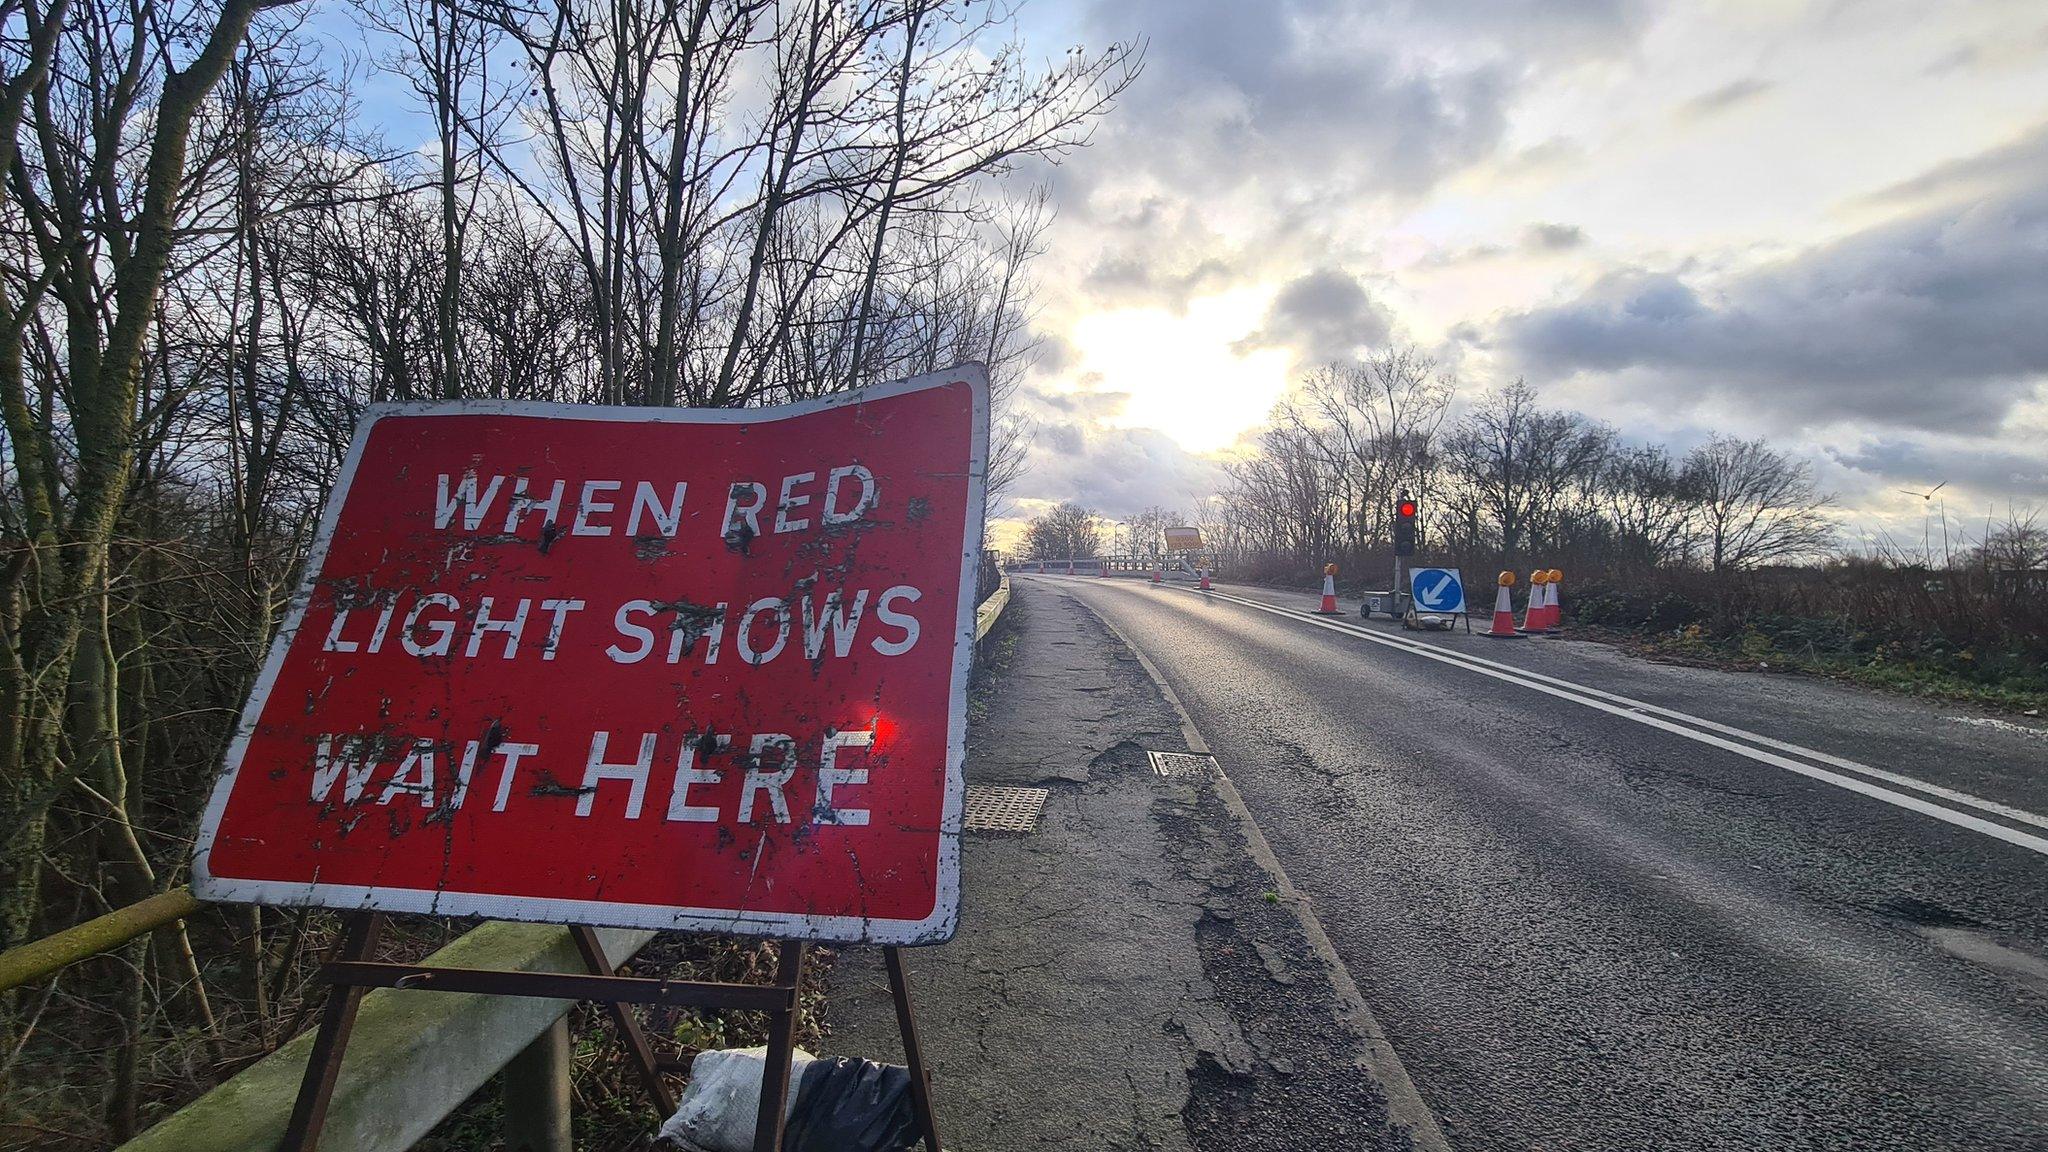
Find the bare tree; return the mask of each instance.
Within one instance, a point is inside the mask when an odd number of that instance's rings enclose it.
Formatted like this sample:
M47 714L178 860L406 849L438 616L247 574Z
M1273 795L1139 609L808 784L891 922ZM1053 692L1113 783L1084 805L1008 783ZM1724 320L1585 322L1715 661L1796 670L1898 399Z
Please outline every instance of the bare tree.
M1074 501L1066 501L1029 521L1026 528L1025 545L1027 557L1046 560L1090 558L1097 556L1100 546L1100 532L1097 515Z
M1314 371L1303 383L1304 404L1313 414L1318 443L1323 445L1346 497L1345 524L1355 547L1383 543L1391 538L1392 500L1403 489L1426 502L1435 474L1440 435L1455 388L1455 380L1429 356L1413 345L1396 345L1357 361L1333 364Z
M1573 485L1597 475L1613 445L1613 431L1579 414L1540 408L1536 391L1520 378L1483 398L1446 439L1445 454L1457 508L1463 513L1469 535L1477 536L1482 524L1490 526L1502 551L1513 561L1527 548L1543 546L1558 513L1560 499Z
M183 234L180 215L189 203L188 150L194 125L258 12L276 5L266 0L226 0L217 8L145 2L71 24L66 5L22 6L30 47L4 85L22 90L34 156L17 153L9 174L9 205L32 238L39 267L8 270L9 328L18 337L39 322L35 312L47 291L62 311L63 349L29 371L12 348L0 353L0 397L17 486L21 542L8 571L5 701L0 708L0 829L9 894L0 923L0 947L20 943L36 919L47 810L85 765L59 753L71 675L135 467L139 392L164 277ZM154 96L140 140L126 145L131 118ZM95 63L76 70L47 67L69 50Z
M1994 573L2018 575L2048 566L2048 528L2040 524L2038 513L2030 509L2009 511L2003 524L1992 525L1988 513L1985 535L1970 558L1977 566Z
M514 91L491 71L500 35L498 28L467 5L436 0L376 0L361 8L369 22L397 45L384 61L386 71L405 80L434 121L435 181L439 213L440 280L435 300L438 394L447 399L462 395L462 337L459 323L467 238L479 191L481 142L496 140Z
M1830 547L1836 528L1827 511L1834 498L1817 490L1809 465L1770 447L1765 441L1716 436L1687 456L1684 470L1685 482L1698 498L1709 567L1716 574L1766 563L1810 557Z
M1601 508L1614 532L1618 562L1643 568L1658 568L1686 562L1694 551L1698 512L1696 494L1680 463L1662 445L1646 445L1618 450L1609 457L1599 475L1597 490Z

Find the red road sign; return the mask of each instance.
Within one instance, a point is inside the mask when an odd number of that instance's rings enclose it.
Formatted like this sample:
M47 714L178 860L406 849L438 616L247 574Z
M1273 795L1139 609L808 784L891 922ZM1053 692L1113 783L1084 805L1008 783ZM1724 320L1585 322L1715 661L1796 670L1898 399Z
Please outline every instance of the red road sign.
M201 828L192 887L207 899L892 943L944 941L955 931L965 715L987 442L987 378L972 366L779 408L752 410L612 409L502 402L377 406L360 425L290 612L248 703Z

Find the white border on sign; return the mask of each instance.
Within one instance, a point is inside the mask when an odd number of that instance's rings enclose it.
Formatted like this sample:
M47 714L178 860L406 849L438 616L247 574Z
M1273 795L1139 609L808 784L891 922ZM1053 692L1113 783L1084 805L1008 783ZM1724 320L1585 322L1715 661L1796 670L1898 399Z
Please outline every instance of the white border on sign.
M327 501L300 582L231 741L199 830L190 886L196 897L211 901L412 913L610 927L721 932L785 938L898 945L932 944L951 940L958 926L959 844L963 810L967 691L974 645L976 575L982 542L989 427L989 383L984 365L969 363L938 372L784 405L752 409L628 408L498 400L375 404L359 423L336 484ZM936 896L932 913L919 920L736 911L388 887L234 879L214 876L208 866L216 832L259 718L317 586L341 509L374 424L386 416L511 415L612 422L704 424L763 424L961 383L969 384L973 400L971 446L956 621Z

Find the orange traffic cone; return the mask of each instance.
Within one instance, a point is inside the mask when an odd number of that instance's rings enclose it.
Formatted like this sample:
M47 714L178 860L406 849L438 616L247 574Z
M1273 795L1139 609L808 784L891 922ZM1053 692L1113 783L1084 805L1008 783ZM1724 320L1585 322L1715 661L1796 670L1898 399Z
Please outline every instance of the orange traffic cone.
M1334 579L1338 569L1335 563L1325 565L1320 608L1316 610L1319 615L1342 615L1337 605Z
M1546 596L1547 602L1544 620L1546 634L1561 634L1561 610L1559 591L1563 576L1561 570L1549 569Z
M1164 580L1163 575L1163 565L1155 565L1151 575L1150 582L1156 585L1163 584Z
M1199 580L1198 584L1199 590L1206 591L1211 590L1211 583L1208 569L1204 568L1199 570Z
M1544 619L1547 606L1546 588L1548 579L1547 569L1536 569L1530 573L1530 588L1519 632L1532 635L1542 634L1544 628Z
M1498 588L1495 607L1490 628L1481 634L1493 638L1520 638L1522 634L1516 630L1513 614L1512 589L1516 581L1515 573L1503 570L1497 577Z

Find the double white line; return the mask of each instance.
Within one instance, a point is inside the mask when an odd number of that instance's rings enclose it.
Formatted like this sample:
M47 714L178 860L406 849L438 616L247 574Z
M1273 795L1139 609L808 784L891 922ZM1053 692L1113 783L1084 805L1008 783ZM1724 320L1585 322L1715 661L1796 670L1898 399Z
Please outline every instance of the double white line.
M1430 659L1651 727L1971 830L2042 855L2048 855L2048 838L1961 810L1970 809L2022 825L2048 830L2048 817L1697 716L1499 662L1226 593L1177 589L1226 601Z

